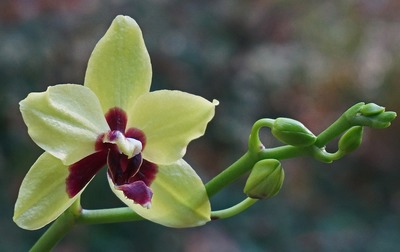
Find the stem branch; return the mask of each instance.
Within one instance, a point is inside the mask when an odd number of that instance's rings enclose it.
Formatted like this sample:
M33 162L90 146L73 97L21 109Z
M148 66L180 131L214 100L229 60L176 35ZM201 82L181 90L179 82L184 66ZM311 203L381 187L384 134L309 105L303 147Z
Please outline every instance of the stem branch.
M252 169L254 165L258 160L256 156L246 152L242 157L230 166L208 182L205 185L207 193L210 198L223 188L234 181L246 172Z
M258 201L258 199L254 199L247 197L249 198L247 198L241 202L229 208L223 210L213 211L211 213L211 219L215 220L220 219L228 218L238 214L239 213L245 210Z
M132 221L136 221L144 219L128 207L121 207L119 208L105 209L93 210L89 210L83 209L80 215L77 220L78 223L91 224L114 223L119 222Z

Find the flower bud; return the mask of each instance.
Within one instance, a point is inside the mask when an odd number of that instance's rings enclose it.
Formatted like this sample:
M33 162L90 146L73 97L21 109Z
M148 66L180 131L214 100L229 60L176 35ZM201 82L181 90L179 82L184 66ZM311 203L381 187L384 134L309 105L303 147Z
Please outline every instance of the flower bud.
M344 153L349 153L353 151L361 145L362 139L363 127L359 126L355 126L351 128L340 138L338 145L339 150Z
M279 161L275 159L266 159L260 161L256 163L251 172L248 178L244 189L244 193L248 195L250 198L261 199L269 198L274 196L278 193L282 186L284 178L284 171Z
M317 139L315 135L309 130L299 121L288 118L277 118L274 122L271 132L276 138L284 143L295 146L302 147L309 146L313 144Z
M390 126L392 121L396 118L397 114L395 112L391 111L387 111L385 112L381 112L381 113L370 116L363 115L355 117L353 120L353 123L358 125L371 127L374 128L385 128Z
M385 128L390 126L392 121L397 117L397 114L395 112L391 111L387 111L374 116L374 118L371 118L372 124L370 125L374 128Z
M360 112L362 115L369 116L376 115L381 113L385 111L385 108L374 103L369 103L367 104L362 106L360 110Z

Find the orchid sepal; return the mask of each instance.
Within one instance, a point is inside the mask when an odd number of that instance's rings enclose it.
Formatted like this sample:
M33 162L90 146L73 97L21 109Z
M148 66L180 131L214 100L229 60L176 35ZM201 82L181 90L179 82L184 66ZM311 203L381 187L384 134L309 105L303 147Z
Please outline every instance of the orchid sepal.
M83 189L72 198L67 194L65 181L69 174L68 167L62 164L62 162L58 159L46 152L45 152L37 160L26 175L21 185L15 206L13 220L20 227L29 230L36 230L48 224L54 220L73 204L76 199L80 196L83 191Z

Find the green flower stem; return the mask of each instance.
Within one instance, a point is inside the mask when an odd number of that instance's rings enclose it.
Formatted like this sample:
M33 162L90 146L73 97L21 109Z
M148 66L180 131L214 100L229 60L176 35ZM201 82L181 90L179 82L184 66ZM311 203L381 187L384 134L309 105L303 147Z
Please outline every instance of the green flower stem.
M207 193L210 198L227 185L233 182L242 175L253 168L254 164L259 160L256 155L246 152L242 157L230 166L208 182L205 185Z
M91 210L82 209L81 214L77 219L77 223L90 224L115 223L117 222L134 221L143 220L143 218L128 207L122 207L118 208L107 209Z
M357 114L364 104L365 103L361 102L356 104L351 107L340 116L337 120L321 133L317 136L317 139L315 143L315 146L320 147L320 148L324 146L329 142L335 138L340 135L353 126L356 126L352 122L353 119Z
M33 246L30 251L33 252L40 252L51 251L55 246L73 227L76 223L77 214L79 214L80 210L80 203L78 198L74 204L61 215L48 229Z
M317 136L317 139L315 143L315 146L320 147L320 148L324 146L329 142L335 138L340 135L351 127L353 126L348 122L344 116L342 116L321 133Z
M247 198L241 202L229 208L223 210L213 211L211 213L211 219L214 220L228 218L238 214L241 212L245 210L258 201L258 199L254 199L247 197L249 198Z
M144 219L134 212L128 207L115 208L111 209L91 210L81 209L78 199L74 204L61 215L49 228L36 243L31 249L31 252L40 252L49 251L72 229L74 225L79 223L86 224L117 223L115 222L136 221Z
M300 156L309 154L313 151L311 150L312 146L302 147L297 147L289 145L284 145L286 146L281 146L273 148L266 148L261 150L258 155L260 160L263 159L274 159L281 160Z
M31 249L30 252L41 252L50 251L73 227L75 223L75 219L74 215L70 212L66 211L58 218L40 238Z

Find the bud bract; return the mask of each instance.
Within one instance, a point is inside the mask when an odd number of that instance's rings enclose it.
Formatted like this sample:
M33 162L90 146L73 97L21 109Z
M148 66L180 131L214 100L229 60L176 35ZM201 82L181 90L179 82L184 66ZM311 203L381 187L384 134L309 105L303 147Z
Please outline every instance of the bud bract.
M282 186L284 178L284 171L279 161L275 159L266 159L260 161L256 163L251 172L248 178L244 189L244 193L248 195L250 198L261 199L269 198L275 196L280 190Z
M313 144L316 140L316 136L309 130L299 121L288 118L277 118L274 122L271 132L276 138L284 143L295 146L302 147L308 146Z
M338 145L339 150L344 153L349 153L353 151L360 146L360 145L362 141L363 127L361 126L355 126L351 128L340 138Z
M363 105L360 110L360 113L366 116L370 116L379 114L385 111L385 108L374 103L370 103Z

